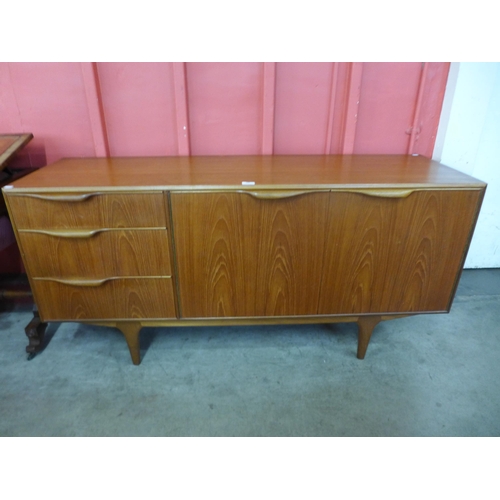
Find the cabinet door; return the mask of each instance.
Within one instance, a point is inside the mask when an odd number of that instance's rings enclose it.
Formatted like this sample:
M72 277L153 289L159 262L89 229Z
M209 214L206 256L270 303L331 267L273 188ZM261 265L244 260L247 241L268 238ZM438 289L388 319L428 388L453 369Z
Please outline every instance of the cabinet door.
M296 195L288 198L278 198L260 199L246 193L217 192L213 193L171 193L174 237L176 247L181 314L185 318L206 317L282 316L317 314L325 243L329 193L316 192Z
M426 191L415 191L406 198L382 198L352 193L332 192L329 211L328 238L319 314L391 313L443 311L448 310L469 242L482 194L481 190L430 190Z

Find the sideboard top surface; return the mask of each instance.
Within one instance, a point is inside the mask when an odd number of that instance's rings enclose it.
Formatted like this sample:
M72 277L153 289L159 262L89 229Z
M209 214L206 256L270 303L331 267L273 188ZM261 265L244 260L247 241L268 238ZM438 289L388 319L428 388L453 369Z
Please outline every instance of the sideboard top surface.
M69 191L131 189L158 189L181 190L212 189L325 189L389 187L428 188L449 188L472 187L483 188L486 184L465 174L422 156L388 155L275 155L271 156L203 156L179 157L67 158L43 168L15 182L11 191Z

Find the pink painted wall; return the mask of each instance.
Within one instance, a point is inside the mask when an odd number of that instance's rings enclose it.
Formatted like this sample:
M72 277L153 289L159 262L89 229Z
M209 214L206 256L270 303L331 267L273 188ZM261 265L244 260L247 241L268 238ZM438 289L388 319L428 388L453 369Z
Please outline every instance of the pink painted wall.
M186 70L191 155L221 155L262 154L263 90L263 63L187 63Z
M95 154L88 116L88 107L80 63L0 63L0 132L5 133L15 133L33 129L34 139L25 150L29 155L29 165L40 166L68 155L83 156Z
M431 157L433 150L449 67L448 63L256 63L0 63L0 133L32 132L35 138L15 159L13 167L42 166L68 156L120 156L266 154L418 153ZM0 269L5 269L5 252L0 253ZM18 263L10 266L15 273Z
M174 82L172 65L163 63L98 63L97 68L107 137L109 144L110 156L173 155L177 153Z

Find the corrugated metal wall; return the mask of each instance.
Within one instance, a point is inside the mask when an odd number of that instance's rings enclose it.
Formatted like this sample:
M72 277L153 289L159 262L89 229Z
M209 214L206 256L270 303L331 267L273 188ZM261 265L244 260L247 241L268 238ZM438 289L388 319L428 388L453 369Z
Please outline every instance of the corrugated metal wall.
M15 160L14 166L42 166L68 156L108 156L201 155L371 153L416 153L432 157L449 67L448 63L246 63L0 63L0 133L32 132L35 138ZM16 273L19 264L8 264L7 268ZM4 263L0 270L5 272L5 254L0 253Z

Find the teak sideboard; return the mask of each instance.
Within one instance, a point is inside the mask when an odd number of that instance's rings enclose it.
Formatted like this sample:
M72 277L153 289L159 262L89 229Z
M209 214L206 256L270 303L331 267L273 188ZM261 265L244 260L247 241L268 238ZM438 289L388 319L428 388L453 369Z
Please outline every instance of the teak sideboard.
M13 183L3 190L39 313L27 330L31 354L40 348L40 334L47 322L77 321L116 327L124 333L134 364L140 364L139 333L143 326L358 322L358 358L363 359L374 327L382 320L423 313L449 313L487 184L422 156L275 156L102 158L63 159Z

